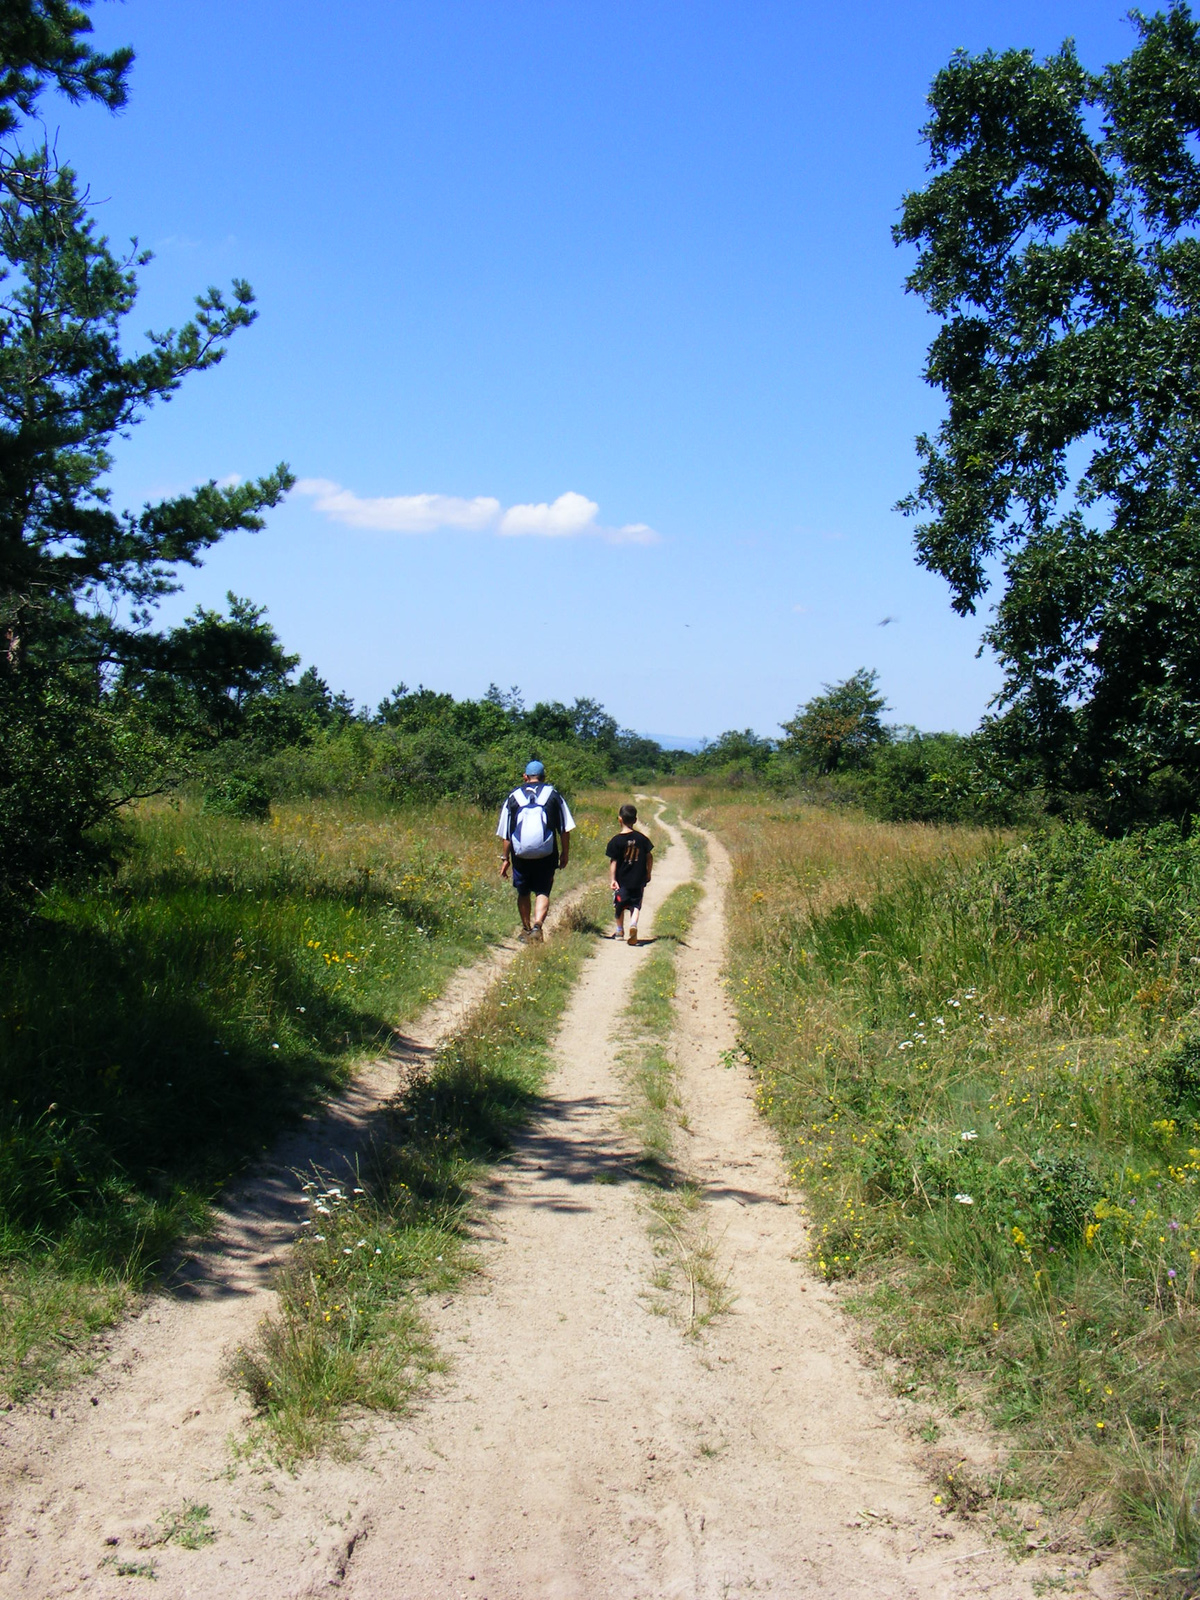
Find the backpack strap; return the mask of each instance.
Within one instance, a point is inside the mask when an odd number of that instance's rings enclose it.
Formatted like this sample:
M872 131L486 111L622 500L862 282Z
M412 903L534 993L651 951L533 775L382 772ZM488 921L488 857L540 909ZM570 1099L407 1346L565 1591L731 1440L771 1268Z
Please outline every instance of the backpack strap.
M515 812L537 806L545 808L556 792L552 785L542 785L530 795L523 786L513 791L509 800L509 805Z

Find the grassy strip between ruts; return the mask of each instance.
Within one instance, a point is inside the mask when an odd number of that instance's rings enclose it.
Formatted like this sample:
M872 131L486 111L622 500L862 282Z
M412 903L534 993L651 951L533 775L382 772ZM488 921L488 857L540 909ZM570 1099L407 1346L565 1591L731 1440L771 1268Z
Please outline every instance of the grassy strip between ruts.
M355 1183L332 1182L316 1173L309 1186L312 1217L278 1282L279 1310L264 1320L253 1343L236 1352L229 1377L250 1399L260 1419L252 1440L286 1464L346 1441L346 1419L366 1411L402 1411L441 1362L419 1309L422 1296L451 1289L474 1264L469 1238L472 1182L508 1146L512 1132L533 1112L550 1064L550 1043L595 934L605 892L598 887L570 909L549 941L525 948L428 1066L415 1074L392 1105Z
M670 1053L670 1036L675 1017L677 947L686 940L704 887L695 878L677 887L654 914L654 942L636 977L623 1019L629 1032L620 1058L630 1090L630 1124L641 1146L640 1173L647 1188L651 1236L657 1263L652 1281L655 1294L650 1306L660 1314L673 1316L693 1335L726 1306L725 1284L718 1271L713 1246L706 1229L701 1196L676 1161L676 1130L685 1124Z
M940 1408L981 1410L1012 1442L1003 1470L985 1485L946 1461L942 1499L960 1509L985 1493L1023 1546L1045 1535L1044 1507L1057 1513L1053 1547L1080 1568L1122 1547L1154 1593L1200 1594L1200 1283L1200 967L1193 952L1200 913L1200 842L1169 831L1113 842L1071 827L1012 846L961 831L886 826L784 803L709 796L707 817L733 848L732 965L745 1048L757 1073L759 1107L780 1131L813 1216L813 1265L828 1277L856 1281L849 1305L869 1321L881 1346L900 1362L900 1386L935 1405L924 1437L934 1440Z
M708 853L704 834L700 830L681 821L677 804L663 805L655 818L661 823L679 828L692 859L696 873L702 875L707 863Z

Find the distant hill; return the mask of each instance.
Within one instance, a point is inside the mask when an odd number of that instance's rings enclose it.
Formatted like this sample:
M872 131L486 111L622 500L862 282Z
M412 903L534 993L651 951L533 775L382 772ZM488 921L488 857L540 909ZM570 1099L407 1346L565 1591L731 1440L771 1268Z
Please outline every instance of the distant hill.
M664 750L677 750L695 753L702 749L708 741L706 737L696 737L647 733L641 736L656 742Z

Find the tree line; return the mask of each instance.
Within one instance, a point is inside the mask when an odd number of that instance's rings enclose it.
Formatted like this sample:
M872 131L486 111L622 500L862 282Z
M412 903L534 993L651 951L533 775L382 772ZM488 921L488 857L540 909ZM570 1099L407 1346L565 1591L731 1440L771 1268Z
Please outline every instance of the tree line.
M525 704L519 689L502 690L494 684L477 701L401 683L373 709L332 691L314 666L296 676L297 657L287 655L261 609L230 594L228 616L200 609L169 637L170 671L127 674L121 686L141 698L141 712L176 752L181 770L214 810L250 817L267 815L272 800L303 795L373 794L396 801L454 795L483 806L498 803L530 757L541 758L556 782L571 790L616 779L638 786L662 778L766 786L828 802L859 804L888 820L1008 823L1038 807L1005 781L1003 764L985 734L968 737L888 725L877 673L864 668L808 699L772 738L748 728L728 730L695 751L673 749L625 728L592 698Z

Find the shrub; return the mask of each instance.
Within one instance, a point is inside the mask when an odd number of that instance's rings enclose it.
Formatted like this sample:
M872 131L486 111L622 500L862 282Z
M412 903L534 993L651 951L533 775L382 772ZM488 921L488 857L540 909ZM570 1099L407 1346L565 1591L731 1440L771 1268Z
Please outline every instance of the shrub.
M883 820L897 822L1005 822L1013 819L1014 798L982 770L975 740L952 733L922 734L914 730L875 749L865 796L869 809Z
M211 814L249 820L266 820L269 816L273 796L266 778L260 773L233 773L207 788L204 798L204 809Z
M1115 840L1107 839L1085 824L1061 826L1008 851L988 873L995 913L1004 931L1022 938L1046 935L1062 939L1087 938L1134 956L1195 933L1200 912L1200 835L1188 840L1174 823L1165 823L1144 832Z

